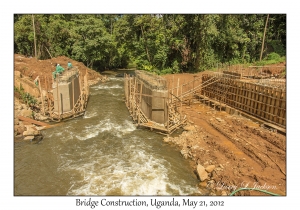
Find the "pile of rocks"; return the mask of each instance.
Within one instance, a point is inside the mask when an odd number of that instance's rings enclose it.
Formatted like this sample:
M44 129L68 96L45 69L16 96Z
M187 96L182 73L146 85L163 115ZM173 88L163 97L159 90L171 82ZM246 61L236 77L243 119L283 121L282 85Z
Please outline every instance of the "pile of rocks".
M219 164L215 161L209 160L213 157L210 154L211 151L207 149L205 142L209 135L196 125L192 125L191 123L182 128L185 129L180 136L176 137L171 137L169 136L164 138L164 141L170 143L174 144L180 147L182 156L186 159L190 159L194 162L195 172L200 182L198 187L202 190L205 189L207 194L212 195L228 195L229 191L225 189L221 184L219 175L224 169L223 165ZM209 161L205 161L206 158Z
M40 131L40 130L44 128L44 127L33 125L33 124L21 121L18 117L21 116L28 118L33 118L34 114L34 112L25 104L20 103L18 99L15 98L14 113L14 133L15 137L23 137L25 141L26 140L35 141L39 141L43 139L43 137ZM39 117L39 114L35 114L38 115Z

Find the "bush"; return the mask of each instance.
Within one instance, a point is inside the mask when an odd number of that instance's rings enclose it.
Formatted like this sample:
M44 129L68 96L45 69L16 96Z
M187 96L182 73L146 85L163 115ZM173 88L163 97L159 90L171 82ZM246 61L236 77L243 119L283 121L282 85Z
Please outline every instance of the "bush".
M27 104L27 105L31 107L36 105L37 104L37 100L32 96L29 93L25 92L22 86L21 84L20 89L16 87L14 87L14 90L18 93L19 93L21 98L23 102Z
M256 66L257 65L261 66L274 64L284 62L285 60L285 56L282 57L278 54L274 52L273 52L269 54L268 54L262 61L256 62Z

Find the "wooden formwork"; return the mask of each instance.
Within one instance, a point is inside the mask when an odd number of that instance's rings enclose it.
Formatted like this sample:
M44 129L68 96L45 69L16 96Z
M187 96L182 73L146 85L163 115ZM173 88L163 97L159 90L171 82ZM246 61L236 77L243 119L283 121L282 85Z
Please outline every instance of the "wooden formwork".
M229 106L264 120L265 121L274 124L283 128L287 127L286 126L286 93L285 89L271 87L260 84L256 84L244 82L239 80L223 77L217 82L202 88L201 91L201 95L225 104ZM202 82L204 83L209 80L210 80L215 76L206 74L202 78Z
M89 93L89 87L87 81L87 71L84 76L82 81L80 73L75 66L72 71L68 70L61 75L57 75L56 81L53 81L53 78L48 78L46 77L42 78L43 80L38 79L41 96L42 105L41 109L42 111L41 113L49 119L53 121L59 121L70 118L76 117L84 114L87 105ZM71 77L71 90L70 90L72 94L66 97L73 99L70 101L72 109L67 111L63 111L58 101L62 100L61 94L58 94L60 85L58 85ZM79 89L78 98L73 96L76 88L77 87ZM55 100L53 91L57 91L57 99ZM57 101L57 107L55 111L55 101ZM77 83L73 82L77 77ZM50 88L50 83L52 85ZM52 87L55 86L55 89Z
M129 111L131 116L138 126L146 127L152 129L158 130L165 133L169 133L169 134L173 132L184 124L186 120L180 113L176 104L172 103L167 90L166 89L166 82L162 78L158 78L158 80L152 81L156 78L148 74L143 75L143 73L139 72L137 77L131 77L125 73L124 80L125 103ZM154 111L160 111L161 119L164 119L162 123L158 123L153 115ZM158 101L162 102L159 104L164 107L160 109L154 109L152 105ZM164 93L159 94L161 90Z

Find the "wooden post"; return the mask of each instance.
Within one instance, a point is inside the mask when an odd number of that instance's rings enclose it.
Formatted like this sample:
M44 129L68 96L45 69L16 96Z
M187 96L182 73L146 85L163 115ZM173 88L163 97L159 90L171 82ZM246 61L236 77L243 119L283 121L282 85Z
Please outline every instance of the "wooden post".
M177 85L177 98L179 94L179 82L180 78L178 78Z
M45 82L44 80L45 84L45 86L47 101L48 111L50 111L49 108L49 103L48 90L48 81L46 75L45 78Z
M136 77L134 77L134 82L133 97L133 115L136 120ZM135 107L134 105L135 103Z
M41 82L39 77L38 80L40 92L41 95L40 95L42 103L42 114L45 115L44 102L44 100L41 87Z
M142 102L141 104L142 96L142 88L143 84L141 82L140 87L140 91L139 106L138 121L138 125L140 125L140 116L142 111L141 110L141 106Z
M57 99L58 113L58 117L60 120L60 110L59 106L60 108L59 104L60 100L59 101L59 96L58 83L58 79L57 77L56 82L57 88L56 86L57 90Z
M73 105L72 110L73 114L75 114L75 100L74 102L75 98L74 93L75 95L74 91L75 93L74 86L74 79L73 77L72 84L72 101Z
M180 108L180 122L182 119L182 85L181 87L181 95Z
M129 76L128 80L129 78L129 89L128 92L129 94L128 101L129 99L128 104L129 109L131 112L131 99L130 101L131 95L131 79Z
M275 105L274 116L275 114L275 119L274 119L276 123L279 123L279 111L280 99L281 91L277 90L276 91L276 96Z
M81 101L80 111L82 111L83 102L82 101L83 96L82 87L81 75L79 71L79 78L78 76L79 81L80 95L80 103Z
M172 92L171 99L171 103L173 103L173 96L174 82L174 76L173 74L172 81Z

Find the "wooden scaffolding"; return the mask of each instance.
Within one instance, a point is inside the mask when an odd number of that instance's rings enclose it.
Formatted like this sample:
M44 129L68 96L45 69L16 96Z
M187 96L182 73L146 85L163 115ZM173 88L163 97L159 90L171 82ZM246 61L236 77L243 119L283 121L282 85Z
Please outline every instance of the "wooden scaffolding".
M73 67L72 69L66 71L61 74L57 74L56 79L46 77L42 77L38 78L38 82L40 93L40 97L42 102L41 113L42 115L47 116L49 120L58 122L65 119L72 118L83 115L85 111L87 105L89 94L89 88L87 80L87 70L83 78L83 80L77 67ZM62 84L66 84L67 82L67 87L64 96L61 92ZM68 109L64 108L63 103L64 98L68 103Z
M181 106L182 101L173 101L170 97L169 91L167 89L166 82L163 78L140 71L136 71L136 76L125 75L124 78L125 102L131 116L138 126L146 127L152 130L154 129L159 131L165 133L171 134L177 129L184 125L186 121L186 117L182 115L179 109Z

